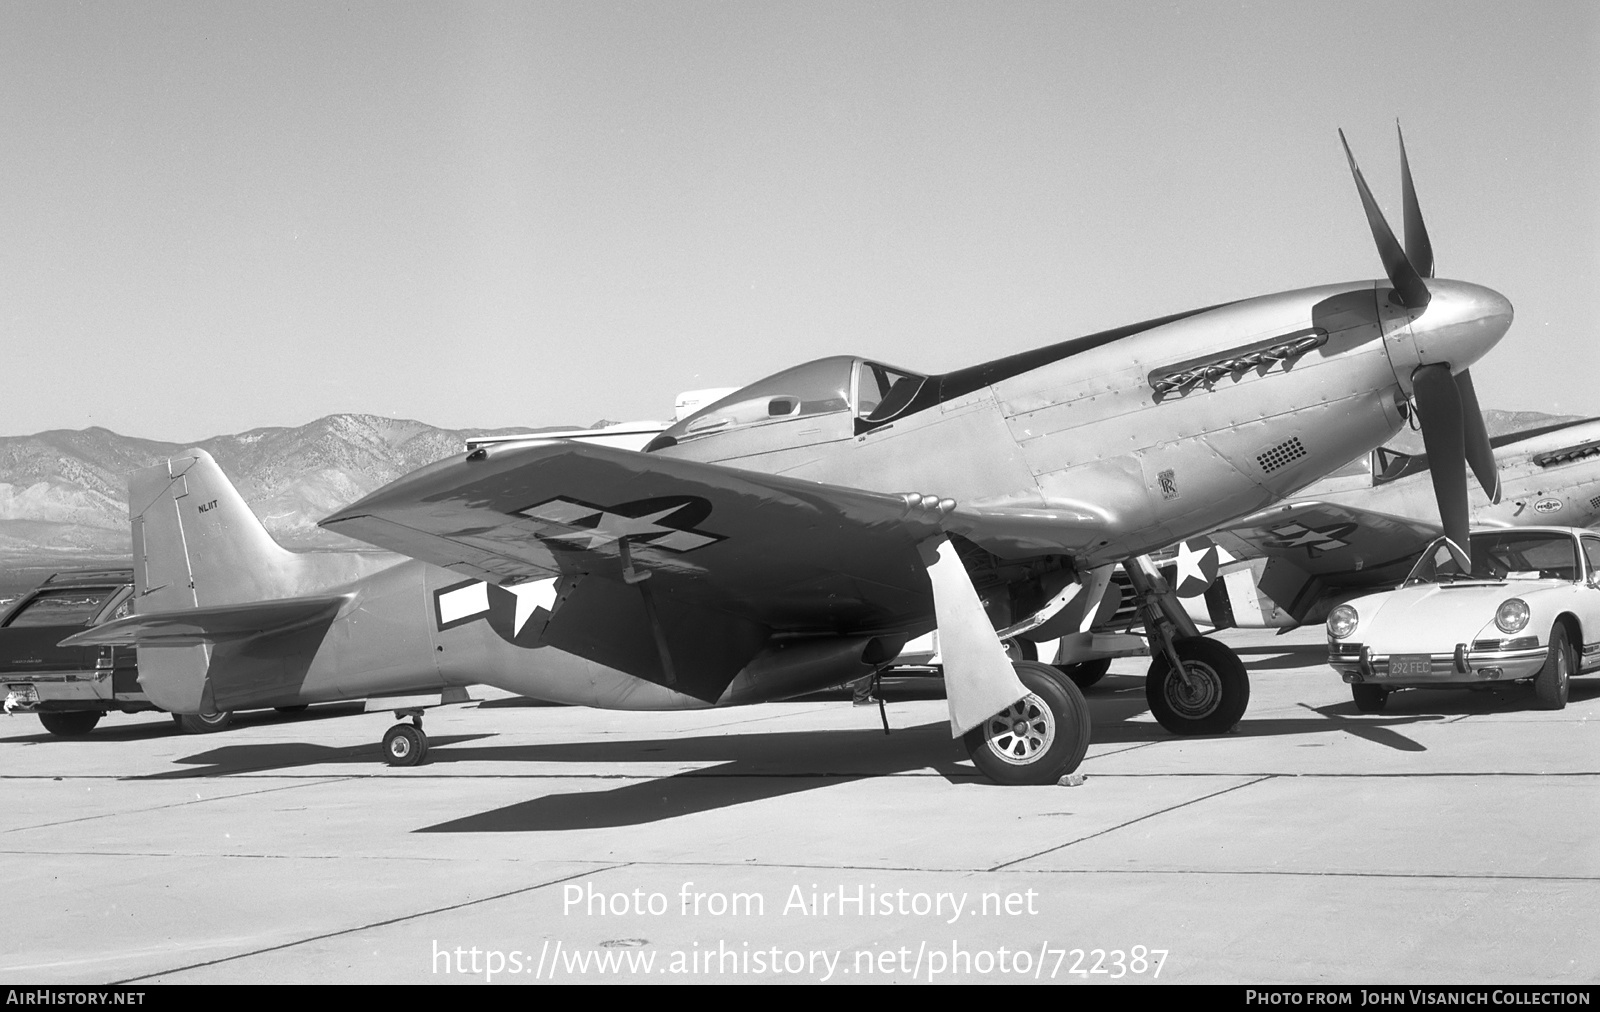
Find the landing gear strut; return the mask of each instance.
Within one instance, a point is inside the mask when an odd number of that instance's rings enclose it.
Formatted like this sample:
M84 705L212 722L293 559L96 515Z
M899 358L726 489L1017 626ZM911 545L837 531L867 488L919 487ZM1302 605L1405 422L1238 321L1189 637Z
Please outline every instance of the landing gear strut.
M412 723L396 723L384 734L383 749L385 763L394 766L414 766L423 762L426 757L429 745L427 736L422 729L423 710L419 707L394 711L398 719L410 718Z
M1222 734L1232 729L1243 716L1249 701L1249 676L1233 649L1213 639L1202 637L1166 582L1147 558L1140 557L1123 564L1134 589L1138 611L1146 626L1153 660L1146 679L1146 697L1152 714L1164 728L1177 735Z

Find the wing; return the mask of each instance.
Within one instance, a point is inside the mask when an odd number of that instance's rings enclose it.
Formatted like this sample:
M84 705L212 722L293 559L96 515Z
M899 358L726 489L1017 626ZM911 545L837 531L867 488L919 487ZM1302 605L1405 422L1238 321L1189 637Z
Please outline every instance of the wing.
M601 446L556 440L484 448L424 468L323 520L322 527L493 583L557 578L558 600L544 642L712 701L733 676L778 635L919 634L938 622L992 629L959 559L937 549L949 531L1011 553L1037 552L1050 517L962 511L952 501L914 494L892 495ZM953 725L961 731L1024 695L993 635L973 636L973 674L948 678ZM987 686L975 695L962 685L970 677Z
M640 572L662 577L706 605L741 614L778 629L795 623L814 628L821 617L848 629L893 628L931 613L928 582L915 546L940 533L958 534L1008 558L1062 552L1061 533L1079 542L1093 535L1071 525L1093 520L1044 510L967 510L929 496L881 493L614 448L554 440L501 448L490 447L423 468L320 522L327 529L496 584L590 573L632 583Z
M1232 602L1228 618L1245 624L1245 616L1279 609L1297 623L1318 619L1331 603L1354 592L1395 586L1402 581L1421 551L1444 531L1438 524L1321 501L1291 503L1259 512L1211 533L1208 539L1240 560L1267 559L1264 568L1258 561L1252 569L1258 576L1253 599ZM1214 592L1208 591L1208 601L1215 613Z
M1209 539L1241 560L1264 557L1291 561L1308 575L1324 577L1331 584L1355 586L1381 584L1396 567L1403 567L1396 583L1421 550L1444 532L1439 525L1416 519L1384 514L1329 502L1313 501L1291 503L1250 515L1212 533Z

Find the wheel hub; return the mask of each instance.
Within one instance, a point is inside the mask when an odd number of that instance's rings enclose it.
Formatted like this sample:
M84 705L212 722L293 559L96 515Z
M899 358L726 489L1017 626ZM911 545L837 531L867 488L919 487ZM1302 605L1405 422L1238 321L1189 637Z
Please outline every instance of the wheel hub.
M1208 666L1190 662L1184 666L1184 673L1188 675L1187 681L1175 677L1167 679L1165 687L1166 697L1173 710L1189 719L1203 718L1216 710L1222 700L1222 686L1220 677Z
M1054 742L1057 732L1054 714L1037 695L1030 693L1004 711L990 718L985 724L985 744L997 758L1011 765L1027 765L1048 750Z

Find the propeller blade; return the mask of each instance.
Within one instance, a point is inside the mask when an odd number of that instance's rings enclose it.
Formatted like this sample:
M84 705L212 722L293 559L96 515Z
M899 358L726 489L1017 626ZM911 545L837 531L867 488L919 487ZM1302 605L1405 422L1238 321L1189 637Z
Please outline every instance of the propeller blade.
M1459 389L1446 363L1420 366L1413 374L1413 390L1437 501L1445 534L1469 559L1470 551L1465 446L1462 404Z
M1483 416L1481 412L1469 370L1464 370L1454 377L1460 398L1465 444L1465 455L1480 486L1493 504L1501 502L1502 488L1493 449Z
M1404 218L1405 251L1408 259L1421 277L1428 278L1434 277L1434 254L1416 196L1406 153L1403 136L1397 119L1397 133L1399 140L1401 158Z
M1427 305L1431 298L1431 294L1386 221L1354 159L1341 129L1339 133L1372 233L1397 298L1404 307L1421 308Z

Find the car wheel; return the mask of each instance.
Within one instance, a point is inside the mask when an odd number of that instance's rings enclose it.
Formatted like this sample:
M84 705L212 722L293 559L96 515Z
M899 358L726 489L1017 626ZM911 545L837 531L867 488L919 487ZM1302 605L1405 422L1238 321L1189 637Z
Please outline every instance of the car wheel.
M1249 679L1243 664L1233 650L1220 642L1204 637L1176 640L1174 647L1189 679L1188 685L1171 669L1164 652L1158 653L1147 674L1146 697L1152 714L1162 726L1172 733L1182 735L1221 734L1231 730L1242 717L1249 700Z
M1102 658L1066 665L1056 665L1057 669L1073 681L1080 689L1085 690L1100 681L1107 673L1111 664L1111 658Z
M59 737L80 737L88 735L95 727L103 715L101 711L89 710L85 711L39 712L39 718L46 731Z
M1028 695L965 734L962 740L976 768L996 783L1008 785L1046 785L1075 770L1082 761L1089 743L1091 722L1087 703L1078 687L1051 665L1021 660L1012 664Z
M1356 683L1351 686L1353 698L1357 710L1363 713L1382 713L1386 706L1386 702L1391 690L1384 686L1362 683Z
M1545 665L1534 678L1533 687L1539 706L1544 709L1555 710L1564 709L1568 701L1569 685L1572 666L1572 656L1565 626L1559 622L1552 628Z
M210 714L173 714L173 720L184 733L197 734L220 731L231 725L232 711L222 711Z

